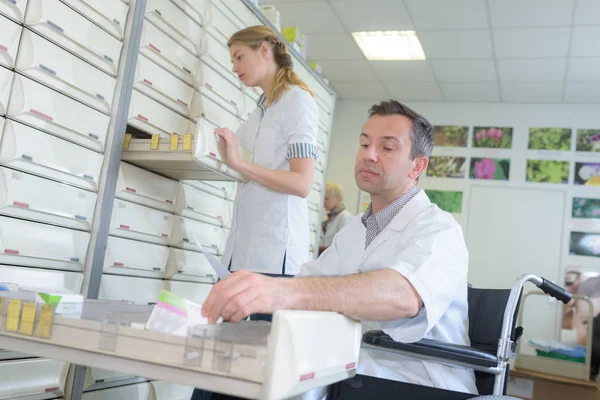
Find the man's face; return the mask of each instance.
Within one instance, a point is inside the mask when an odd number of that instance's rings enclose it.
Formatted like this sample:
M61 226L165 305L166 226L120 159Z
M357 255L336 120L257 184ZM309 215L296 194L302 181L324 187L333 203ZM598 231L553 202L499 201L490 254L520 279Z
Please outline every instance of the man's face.
M413 125L410 119L402 115L393 115L383 116L375 115L367 121L360 136L360 144L357 154L355 169L355 177L357 185L360 189L373 195L392 194L406 188L408 184L416 179L427 164L427 159L423 156L411 161L410 155L412 146L410 134ZM421 166L424 161L425 166Z
M586 301L578 300L575 307L575 313L574 317L575 327L577 334L577 340L580 345L586 345L588 339L587 336L587 332L588 324L592 323L593 321L588 320L589 312L589 305ZM593 305L594 314L593 317L597 316L600 312L600 297L594 297L590 299Z

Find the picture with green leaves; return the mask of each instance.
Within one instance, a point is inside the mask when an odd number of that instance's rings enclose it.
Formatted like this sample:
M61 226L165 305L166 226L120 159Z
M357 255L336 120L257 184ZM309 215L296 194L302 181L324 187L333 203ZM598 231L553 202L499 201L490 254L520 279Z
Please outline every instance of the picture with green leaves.
M600 219L600 199L590 198L584 198L576 197L573 198L572 211L572 217L575 218L596 219Z
M578 129L577 132L576 147L576 151L585 152L600 152L600 129Z
M429 198L431 202L437 205L441 209L447 212L454 213L462 213L462 206L463 192L457 191L445 191L439 190L425 189L425 192Z
M531 182L554 183L563 184L568 183L570 162L566 161L536 160L527 160L526 181Z
M571 128L529 128L529 136L528 149L533 150L548 150L569 151L571 148Z
M510 149L512 146L513 129L505 127L474 127L473 132L473 138L472 145L476 148L493 148Z
M447 147L467 147L468 131L468 126L434 126L433 132L434 134L434 146Z
M510 159L478 158L471 158L470 171L470 178L473 179L500 180L508 180L510 171Z
M464 178L466 173L466 158L464 157L430 156L429 163L426 173L428 177L453 178Z

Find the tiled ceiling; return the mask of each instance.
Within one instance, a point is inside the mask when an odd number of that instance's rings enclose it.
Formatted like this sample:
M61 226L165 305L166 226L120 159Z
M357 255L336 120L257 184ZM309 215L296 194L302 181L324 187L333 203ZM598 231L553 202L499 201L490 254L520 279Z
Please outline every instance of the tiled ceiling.
M308 36L308 58L320 64L341 99L379 99L391 97L401 100L485 102L539 102L600 103L600 0L264 0L261 4L273 4L280 11L282 26L296 26ZM416 30L426 55L427 61L367 61L351 37L350 32L372 30Z

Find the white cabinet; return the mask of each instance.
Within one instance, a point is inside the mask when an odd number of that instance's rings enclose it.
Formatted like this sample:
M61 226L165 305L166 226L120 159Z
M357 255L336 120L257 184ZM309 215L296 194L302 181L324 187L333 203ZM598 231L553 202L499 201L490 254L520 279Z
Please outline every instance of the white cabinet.
M127 301L139 304L150 304L157 303L160 292L164 287L164 281L161 279L154 279L131 277L103 274L101 284L99 295L99 299L104 300Z
M27 398L52 398L63 395L65 390L65 383L69 365L68 363L62 361L42 359L25 359L27 360L9 361L0 362L0 376L2 380L2 384L0 384L0 399Z
M80 294L84 277L83 273L72 272L68 271L52 270L4 265L0 265L0 282L15 284L22 288L59 294Z
M173 212L178 192L178 186L177 182L132 165L127 163L121 162L117 183L116 192L115 196L118 198L161 210L168 212Z
M202 37L203 28L183 11L169 0L147 0L145 18L192 53L197 56L200 54L200 48Z
M0 15L0 32L2 32L2 36L0 36L0 65L13 69L19 44L22 28L21 26L5 17ZM0 10L4 7L0 1Z
M67 228L90 231L97 199L97 194L82 189L45 179L18 171L0 167L0 214L43 223L62 226Z
M116 76L122 47L122 42L114 37L80 14L58 0L29 0L24 23L33 30L39 33L50 40L112 76Z
M114 204L109 231L110 235L164 245L168 245L173 222L173 215L168 213L122 200L116 199Z
M202 26L207 26L209 22L210 16L210 0L172 0L173 2L198 24Z
M150 395L148 400L190 400L194 389L193 387L170 383L171 382L158 381L150 382Z
M230 18L231 14L220 1L214 1L211 5L211 20L207 29L222 43L226 45L233 34L242 29L244 26L238 18Z
M181 183L198 189L222 198L232 201L236 200L235 199L237 187L237 183L232 181L209 181L187 180L182 180Z
M245 108L246 97L238 84L233 84L212 68L202 62L199 69L203 72L201 83L197 88L200 92L212 100L231 113L240 117L245 113Z
M24 74L109 115L111 109L116 80L93 66L31 31L24 29L21 39L15 69Z
M171 247L169 250L169 255L167 263L165 278L173 280L196 282L214 284L217 280L217 274L203 254L198 252L185 250Z
M98 191L100 172L104 156L98 153L16 122L7 119L4 125L3 133L0 137L0 163L8 167L79 187L87 190Z
M201 59L214 69L224 75L232 84L241 86L241 83L238 77L232 70L232 65L229 50L227 46L216 38L209 32L205 35L205 39L202 46L202 50Z
M213 286L212 284L198 283L194 282L172 281L165 281L165 289L170 291L176 295L182 297L191 301L197 304L203 304L205 300L208 296Z
M190 115L191 118L198 123L204 119L217 127L225 127L235 132L242 123L243 121L240 117L231 112L238 109L232 105L226 109L221 106L226 103L225 100L209 89L205 88L203 92L195 91L192 103Z
M309 209L312 209L316 211L319 211L322 204L321 197L321 193L317 191L313 190L311 190L307 200Z
M0 217L0 263L25 266L77 271L83 271L90 237L90 233L6 217Z
M2 0L0 3L0 13L10 18L19 23L23 22L23 20L28 0Z
M164 278L169 253L169 248L164 246L109 236L107 246L103 270L104 273L116 275L121 275L145 277L150 278Z
M128 6L119 0L61 0L82 14L97 25L117 38L123 41L127 15L129 10Z
M36 82L17 73L13 82L7 114L8 117L39 129L98 152L104 152L110 117L73 99Z
M141 383L139 384L131 385L107 389L94 391L82 394L82 400L147 400L150 390L149 383Z
M4 68L0 66L0 116L5 116L8 105L13 79L14 74L11 70Z
M175 213L183 216L189 218L219 226L230 227L233 215L233 203L219 196L186 185L180 184L175 209Z
M188 250L200 251L196 243L199 243L203 250L215 254L223 254L227 238L227 231L223 228L175 215L172 233L169 245Z

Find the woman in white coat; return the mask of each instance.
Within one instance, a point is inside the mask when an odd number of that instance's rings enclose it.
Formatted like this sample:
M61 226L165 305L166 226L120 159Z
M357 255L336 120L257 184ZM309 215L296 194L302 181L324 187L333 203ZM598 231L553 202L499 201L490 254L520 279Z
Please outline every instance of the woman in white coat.
M352 214L348 211L347 211L343 202L343 190L341 185L333 183L327 183L324 203L324 207L328 214L328 218L322 224L322 232L320 240L319 255L331 245L336 234L345 226L349 223L352 218Z

